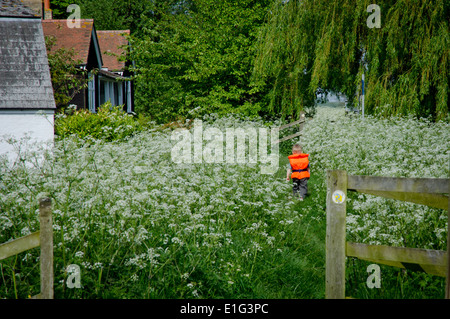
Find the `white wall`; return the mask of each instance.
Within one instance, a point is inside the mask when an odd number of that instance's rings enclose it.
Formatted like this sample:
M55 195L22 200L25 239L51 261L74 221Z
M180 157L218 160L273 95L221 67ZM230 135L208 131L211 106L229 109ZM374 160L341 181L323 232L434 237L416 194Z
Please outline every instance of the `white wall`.
M54 111L14 111L0 110L0 156L6 154L12 163L17 159L18 155L14 147L5 141L6 138L12 137L19 140L27 135L31 138L25 147L26 150L31 150L44 144L42 143L52 142L54 139Z

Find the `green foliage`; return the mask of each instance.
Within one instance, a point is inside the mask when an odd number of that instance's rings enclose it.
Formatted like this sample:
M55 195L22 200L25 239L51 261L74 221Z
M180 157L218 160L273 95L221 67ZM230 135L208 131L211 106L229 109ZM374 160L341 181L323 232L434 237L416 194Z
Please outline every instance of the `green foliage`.
M159 122L165 122L186 116L193 117L214 112L220 113L239 112L250 115L260 114L264 111L261 88L252 86L250 78L255 53L254 46L258 28L263 24L268 9L273 0L254 1L250 0L231 1L193 0L179 1L173 0L157 1L81 0L73 0L80 6L82 18L93 18L98 30L130 29L133 36L131 40L132 48L130 55L135 64L136 80L136 111L150 115ZM65 18L70 14L65 12L67 5L66 0L55 0L51 5L58 17Z
M307 0L303 1L276 2L267 23L260 36L254 74L261 86L269 85L270 112L295 115L304 107L313 103L314 94L318 88L328 91L342 92L348 96L352 105L356 103L361 90L361 77L363 70L363 62L367 62L366 81L366 110L370 113L384 116L413 114L419 117L431 116L437 119L444 119L448 112L449 94L448 90L449 68L449 5L445 0L431 1L376 1L381 9L381 28L369 28L366 23L370 14L366 11L370 1L357 1L353 0L337 1L320 0L318 1Z
M250 86L250 77L253 66L254 44L258 27L263 23L267 8L271 1L261 1L257 2L248 0L232 1L193 0L185 3L181 8L168 5L155 8L154 14L145 18L145 25L140 34L132 39L132 59L136 64L136 111L148 113L157 121L162 122L175 119L179 116L199 116L213 112L224 113L244 111L248 114L257 114L262 107L257 102L259 93Z
M449 3L443 0L403 1L384 0L377 2L381 9L381 29L367 27L369 0L359 1L354 0L336 1L321 0L289 1L270 0L258 1L246 0L230 1L195 0L137 1L99 0L74 0L81 8L82 18L94 18L98 29L131 29L133 49L131 55L136 67L136 109L151 116L160 123L186 116L193 117L213 112L220 113L240 112L249 115L279 116L297 118L300 111L314 112L317 90L341 92L349 97L350 106L357 106L361 90L361 77L366 61L366 112L383 116L413 114L419 117L445 118L448 113L449 95L448 87L449 71ZM70 14L64 11L68 4L67 0L54 0L51 5L57 18L65 18Z
M148 12L152 2L146 1L101 0L52 0L51 4L51 8L53 12L54 18L65 19L72 13L67 11L67 7L71 4L76 4L80 6L81 16L84 19L94 19L97 30L120 30L131 29L132 32L140 27L140 18L142 14L150 13Z
M65 19L70 15L70 11L68 14L67 9L67 7L72 4L76 4L78 2L75 0L52 0L50 4L51 7L50 7L52 11L53 19Z
M94 18L96 25L99 30L120 30L129 29L134 32L140 25L141 15L148 12L151 2L149 1L134 1L112 0L78 0L82 11L82 15L87 17Z
M267 109L270 114L292 115L295 119L303 108L314 105L314 90L309 89L308 84L311 80L311 67L314 48L310 44L315 37L314 32L316 25L321 21L317 15L312 14L312 10L299 10L299 1L289 1L286 5L276 1L268 17L268 22L261 31L258 41L258 54L255 62L254 83L259 87L268 86L269 90L267 95L269 104ZM303 6L309 5L307 1Z
M380 265L381 287L371 289L367 287L366 280L368 276L367 267L373 263L353 258L348 258L346 266L347 278L346 291L346 295L352 298L361 299L445 299L445 278L431 275L430 274L392 267L384 265Z
M24 159L11 168L0 160L0 172L4 172L0 182L0 243L33 232L40 227L36 212L40 194L47 193L53 200L55 299L84 298L151 298L322 298L324 281L322 239L324 226L316 216L324 216L323 206L315 195L302 203L313 203L314 210L302 209L299 203L286 198L291 186L281 177L285 174L260 175L261 164L232 164L228 165L175 163L171 158L173 146L172 129L159 131L144 132L128 139L112 143L97 140L92 143L83 143L72 137L57 139L51 149L43 154L46 159L27 169L25 163L42 154L20 154ZM4 272L0 279L0 298L25 298L39 291L39 267L35 267L40 250L24 254L1 261ZM76 264L81 268L81 289L71 289L66 286L67 265ZM214 120L204 126L225 128L238 124L260 127L260 122L238 121L231 118Z
M81 70L76 66L82 63L74 59L75 55L74 49L70 49L61 48L55 51L51 51L56 42L55 37L46 37L45 39L47 50L48 61L49 65L51 78L55 101L56 105L58 109L65 108L75 95L83 89L87 87L88 79L85 70Z
M113 107L110 102L108 102L99 107L98 113L92 113L87 110L82 109L77 111L71 115L60 114L56 119L55 134L63 138L71 135L75 135L80 138L84 139L88 137L108 141L121 140L149 127L152 123L143 119L143 117L136 119L131 115L124 112L122 106L117 106Z
M312 175L308 183L309 195L302 202L290 200L291 185L284 180L288 158L280 153L279 171L271 175L260 175L260 164L176 163L171 159L174 142L170 128L145 132L114 143L97 140L90 144L71 137L57 139L51 148L37 152L19 152L21 159L11 166L0 157L0 243L29 234L39 229L38 200L44 193L52 197L53 205L55 299L120 298L170 299L179 298L275 299L324 298L325 286L326 196L326 170L340 168L356 175L377 175L407 177L448 177L448 148L442 142L449 139L448 123L441 121L436 123L408 118L376 119L369 117L364 120L346 118L342 108L317 108L318 116L306 123L301 141L305 152L310 154ZM347 204L347 240L355 242L443 250L447 244L447 211L421 206L348 192ZM381 268L381 289L367 289L367 263L347 258L346 295L357 298L443 298L446 279L385 266ZM0 261L0 298L26 298L39 292L39 248ZM231 116L227 119L210 119L204 122L204 128L225 128L239 125L257 128L269 123L244 120ZM76 264L81 268L81 288L67 288L67 265ZM16 143L17 150L24 149Z

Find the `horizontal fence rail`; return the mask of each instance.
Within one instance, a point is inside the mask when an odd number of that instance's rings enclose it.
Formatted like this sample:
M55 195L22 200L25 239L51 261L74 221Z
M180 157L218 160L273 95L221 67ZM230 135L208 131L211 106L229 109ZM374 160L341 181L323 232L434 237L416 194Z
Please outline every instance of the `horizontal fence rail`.
M23 252L40 246L40 232L36 232L17 239L0 245L0 261L7 258L18 254Z
M410 178L390 177L355 175L348 175L348 184L347 188L351 190L362 189L377 191L387 191L420 193L441 193L443 194L448 193L448 183L449 179L435 178Z
M280 131L290 127L292 127L296 125L299 125L299 132L295 133L278 140L274 142L274 144L281 143L281 142L289 140L299 136L302 135L303 125L306 121L306 117L304 112L302 111L300 114L300 119L296 121L283 125L277 128L280 130Z
M40 265L41 293L31 298L36 299L53 299L54 295L53 252L53 229L51 199L47 198L39 199L39 209L40 231L22 237L0 245L0 260L3 260L9 257L14 256L28 250L38 247L40 247Z
M350 175L348 178L348 190L398 200L405 201L441 209L447 209L448 205L448 196L442 195L448 192L448 179L426 178L401 178L389 177L367 176L354 176Z
M346 256L353 257L372 262L416 271L421 271L438 276L446 277L447 255L447 251L411 248L397 247L378 245L370 245L348 242L346 244Z
M421 178L406 178L347 175L347 171L334 170L327 172L327 223L326 246L326 298L338 299L345 298L345 257L353 257L381 264L417 271L421 271L437 276L446 277L446 289L445 293L446 299L450 298L449 278L450 250L450 232L448 232L447 243L447 251L399 247L393 247L381 245L368 245L360 243L346 242L346 203L347 191L353 191L430 206L448 210L448 221L450 226L450 207L449 202L450 184L449 179Z

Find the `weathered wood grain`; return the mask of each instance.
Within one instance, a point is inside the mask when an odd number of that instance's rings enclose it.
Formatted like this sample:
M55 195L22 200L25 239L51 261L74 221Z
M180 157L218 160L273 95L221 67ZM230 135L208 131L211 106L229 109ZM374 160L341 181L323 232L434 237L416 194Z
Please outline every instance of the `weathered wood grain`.
M425 193L410 193L404 192L382 191L377 191L362 189L356 189L355 191L362 193L378 196L386 198L410 202L418 204L425 205L432 207L446 210L448 205L448 196L439 194Z
M33 248L39 247L40 243L40 232L36 232L26 236L16 239L10 242L6 243L0 245L0 260L13 256Z
M425 272L442 277L446 277L447 261L447 251L412 248L396 247L381 245L370 245L358 243L346 242L346 256L353 257L373 262L406 269L405 264L416 264Z
M41 285L41 293L40 295L41 299L53 299L54 295L53 264L53 239L52 206L51 208L52 202L50 198L44 198L39 200L40 224L40 231L41 253L40 257Z
M328 299L345 299L345 262L346 224L346 203L345 199L342 203L335 203L332 199L333 193L338 190L342 191L346 198L347 190L347 175L346 171L337 170L327 171L327 195L326 210L327 218L326 241L326 286L325 297Z
M409 178L387 177L376 176L354 175L348 175L348 190L355 190L377 191L392 192L423 193L445 194L448 193L449 186L449 179L427 178Z
M447 213L448 217L447 232L447 264L446 283L446 288L445 297L446 299L450 299L450 200L448 200ZM448 184L448 191L450 197L450 181Z

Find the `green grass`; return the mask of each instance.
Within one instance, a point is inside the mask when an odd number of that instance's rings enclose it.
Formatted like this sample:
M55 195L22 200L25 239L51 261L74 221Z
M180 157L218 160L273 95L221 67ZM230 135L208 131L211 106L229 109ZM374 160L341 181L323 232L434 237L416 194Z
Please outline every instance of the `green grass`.
M55 298L215 298L319 299L325 297L326 169L345 169L351 174L442 177L449 173L445 146L438 142L447 138L446 124L434 124L398 119L390 121L339 119L339 108L333 108L305 125L304 151L310 154L311 172L308 195L303 202L291 199L291 183L285 182L288 151L294 141L282 143L278 172L273 175L260 175L258 165L174 164L170 156L171 149L170 128L137 134L125 140L110 142L65 138L57 141L52 152L45 153L46 162L29 165L35 155L29 152L13 168L0 161L0 242L5 242L38 230L37 199L45 193L53 198L55 293ZM446 212L414 206L376 200L369 196L349 195L347 232L348 240L369 243L383 238L382 244L446 250ZM381 288L368 289L366 284L368 263L348 258L346 295L355 298L385 299L396 298L443 298L445 279L385 266L381 267ZM0 298L26 298L39 292L39 249L34 250L0 261ZM232 119L215 119L203 125L221 128L237 125L260 127L266 123ZM67 288L67 268L72 263L81 267L81 289ZM382 141L378 137L380 127L389 132ZM417 158L416 153L421 149L430 155ZM380 226L378 220L388 224L391 228ZM373 237L374 225L379 226Z

